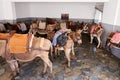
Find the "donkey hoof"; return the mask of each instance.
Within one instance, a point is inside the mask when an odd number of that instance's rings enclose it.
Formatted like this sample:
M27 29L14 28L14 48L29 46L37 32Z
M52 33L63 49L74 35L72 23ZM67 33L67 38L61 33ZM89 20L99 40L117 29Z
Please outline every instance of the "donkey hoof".
M67 65L67 68L70 68L70 65Z
M50 72L49 77L52 78L53 74L51 73Z
M50 73L47 79L48 80L54 80L53 74L51 73Z
M47 75L47 70L46 72L41 72L40 76L41 75L43 78L46 73Z
M17 80L20 80L20 76L17 76L13 79Z
M75 60L77 60L77 57L74 55L71 57Z
M10 80L20 80L20 76L15 76Z

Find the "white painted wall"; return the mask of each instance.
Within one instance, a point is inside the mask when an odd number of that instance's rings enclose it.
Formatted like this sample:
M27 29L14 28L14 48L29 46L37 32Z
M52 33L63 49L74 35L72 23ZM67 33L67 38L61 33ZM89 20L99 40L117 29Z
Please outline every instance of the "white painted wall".
M14 14L16 14L14 10L15 10L14 7L15 9L14 3L11 3L11 0L0 0L0 20L11 20L16 19L16 15Z
M116 25L120 26L120 10L119 13Z
M16 14L15 3L11 3L12 7L12 9L13 19L16 20Z
M81 3L77 2L79 3L73 2L75 3L66 2L68 3L60 2L62 3L56 2L43 2L35 3L37 2L34 2L30 3L17 3L15 4L16 10L17 18L28 17L46 17L59 18L61 17L61 13L69 13L69 17L71 18L75 18L88 19L94 19L94 14L95 8L94 10L95 4L96 3Z
M105 23L115 25L117 24L115 24L116 22L115 23L116 19L115 21L116 17L117 6L118 0L109 0L109 2L104 3L104 7L103 14L102 22Z
M0 0L0 20L3 20L4 19L3 8L3 0Z
M16 19L16 11L17 9L15 9L15 4L13 3L18 2L87 2L91 3L96 2L107 2L110 0L0 0L0 20L11 20ZM22 14L21 12L22 15L18 15L21 14L19 13L20 11L17 11L19 14L17 14L17 16L21 17L25 17L35 15L28 12L30 11L32 10L30 10L26 7L22 7L25 9L21 10L22 11L26 13ZM76 14L71 14L74 15ZM28 6L29 8L29 5Z
M118 2L118 12L117 16L116 25L120 26L120 0Z
M13 20L14 19L13 14L13 9L12 4L10 0L3 0L3 9L4 15L4 19L9 20Z
M15 3L16 16L18 18L22 18L31 17L31 16L30 13L31 15L30 10L30 4L28 3Z

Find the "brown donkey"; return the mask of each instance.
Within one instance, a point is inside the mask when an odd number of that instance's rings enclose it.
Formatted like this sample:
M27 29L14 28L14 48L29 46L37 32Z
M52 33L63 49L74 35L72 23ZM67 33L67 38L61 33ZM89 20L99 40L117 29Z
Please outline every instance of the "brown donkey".
M52 46L51 42L47 39L44 39L43 44L42 42L42 47L40 47L40 42L41 38L35 38L34 36L32 40L30 36L30 39L33 41L29 44L31 48L28 49L30 50L25 53L21 53L17 54L13 53L15 54L7 53L6 49L7 51L7 47L10 47L7 45L6 47L6 43L7 44L5 40L0 40L0 56L1 56L6 59L6 60L9 64L13 72L13 75L16 76L16 73L19 72L18 62L17 61L25 62L30 61L36 58L36 57L40 57L44 62L44 68L42 74L45 74L47 69L47 65L50 69L50 76L52 73L52 62L50 60L48 54L49 56L49 51L50 49L52 53ZM11 56L12 54L14 57L13 59Z
M74 48L74 43L70 36L68 34L67 38L68 37L67 41L65 45L61 47L57 46L55 48L55 54L57 57L57 54L60 55L59 52L59 50L64 50L65 55L67 59L67 63L68 61L67 66L70 67L70 55L72 52L72 58L76 60L77 59L75 55Z
M93 24L91 27L90 32L90 36L91 38L90 43L93 43L93 38L96 37L98 41L97 49L98 48L99 48L102 43L101 38L102 35L104 31L103 26L102 28L101 24Z

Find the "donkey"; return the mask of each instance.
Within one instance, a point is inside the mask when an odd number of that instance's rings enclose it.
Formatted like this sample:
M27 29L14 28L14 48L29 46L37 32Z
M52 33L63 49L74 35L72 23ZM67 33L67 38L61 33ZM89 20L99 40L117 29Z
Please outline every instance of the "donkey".
M59 54L59 50L64 50L65 56L66 56L68 62L67 64L68 67L70 67L70 54L72 52L72 58L76 60L77 59L75 55L75 52L74 52L74 43L72 39L69 34L70 33L70 30L67 31L67 32L64 33L67 33L65 34L64 39L66 43L63 46L58 46L64 43L62 39L62 43L61 42L59 44L57 44L57 46L55 46L55 54L57 56L57 53L58 55L61 55ZM67 39L65 39L65 37L67 37ZM61 41L60 39L59 41ZM61 36L62 34L60 35ZM60 38L63 39L63 38ZM57 41L58 41L58 38ZM66 34L68 34L66 35ZM61 43L61 44L60 44Z
M105 48L107 48L110 44L111 42L110 41L115 33L116 32L112 32L108 33L108 35L106 41Z
M62 47L57 46L55 49L60 50L64 50L64 52L68 62L67 65L69 68L71 64L70 63L71 59L70 61L70 54L72 51L72 57L74 60L78 60L77 59L75 55L74 48L74 44L73 40L69 37L68 38L66 45L65 45ZM55 53L57 53L56 51Z
M44 75L46 73L47 67L47 65L50 69L50 76L51 76L53 71L52 70L52 62L50 60L48 54L49 56L49 52L51 49L51 55L52 53L52 46L51 42L47 39L44 39L43 46L44 47L40 48L40 38L35 38L33 34L31 34L32 36L31 35L29 39L32 44L29 44L30 47L28 49L30 50L24 53L16 54L14 54L8 53L7 49L10 47L8 45L5 41L6 40L0 40L0 56L1 56L6 59L6 60L9 64L13 73L13 74L15 77L18 72L19 74L19 69L18 62L16 61L25 62L30 61L36 58L36 57L40 57L44 62L44 68L41 74ZM11 55L15 56L14 57L13 59ZM7 44L7 48L6 45L6 43Z
M93 43L93 38L96 37L98 41L97 49L98 47L99 49L101 42L102 42L100 38L103 33L104 29L102 28L101 24L93 24L91 27L90 32L90 36L91 38L90 43Z
M75 53L74 53L74 43L73 40L70 38L70 36L68 38L65 45L61 47L60 46L56 46L54 48L55 51L54 52L55 52L55 56L57 56L57 54L60 55L57 51L61 50L62 47L62 50L64 50L68 63L68 67L70 67L70 54L72 50L72 54L73 56L72 56L73 58L76 59L76 57L75 57ZM48 32L49 34L48 35L50 40L52 41L54 36L55 36L55 32L51 33ZM70 29L66 29L66 28L65 29L58 30L63 33L64 31L67 31L69 33L71 30ZM32 30L35 30L33 32L35 32L34 34L36 34L37 31L39 30L37 28L34 28ZM63 27L63 28L66 27L66 24L65 23L60 24L63 26L60 26ZM52 34L52 35L51 34ZM51 35L51 36L50 35ZM61 41L60 42L61 42Z
M70 32L69 37L70 35L71 39L74 39L72 40L78 44L82 44L82 37L81 32L84 31L79 29L77 30L74 32L75 31Z

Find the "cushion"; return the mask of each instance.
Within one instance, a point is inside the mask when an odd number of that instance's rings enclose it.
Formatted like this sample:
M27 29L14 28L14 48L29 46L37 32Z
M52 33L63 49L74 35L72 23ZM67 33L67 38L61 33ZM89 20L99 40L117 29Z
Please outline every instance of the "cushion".
M56 22L56 20L52 18L46 18L46 23L49 24L55 24Z
M33 24L29 27L32 28L37 28L38 27L37 23L31 23Z
M27 29L26 25L23 23L19 23L22 31L26 31Z
M5 31L6 30L4 24L0 23L0 31Z
M55 29L55 25L53 24L48 24L47 27L48 32L49 31L53 31Z
M46 22L41 22L40 20L39 25L39 29L45 29L46 27Z
M118 33L115 33L111 39L111 42L114 43L119 44L120 42L120 33L116 32Z
M64 22L62 23L60 23L60 28L63 29L61 28L66 28L66 23Z

